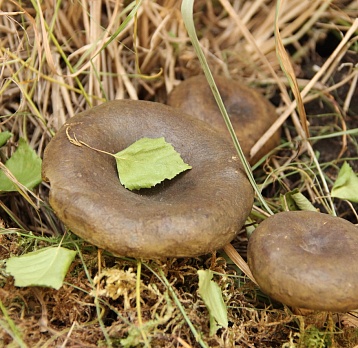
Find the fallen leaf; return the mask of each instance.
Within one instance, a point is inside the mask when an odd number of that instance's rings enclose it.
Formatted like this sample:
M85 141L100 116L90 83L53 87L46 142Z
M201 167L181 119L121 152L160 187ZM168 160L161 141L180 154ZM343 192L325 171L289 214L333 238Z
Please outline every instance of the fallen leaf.
M14 277L15 281L15 286L21 287L34 286L52 287L58 290L62 286L65 275L77 252L61 247L51 247L28 253L24 255L7 259L6 264L6 271Z
M185 163L171 144L167 143L163 137L160 138L142 138L123 150L114 155L116 159L118 172L121 184L129 190L138 190L142 188L148 188L152 187L166 179L171 179L180 173L192 167Z

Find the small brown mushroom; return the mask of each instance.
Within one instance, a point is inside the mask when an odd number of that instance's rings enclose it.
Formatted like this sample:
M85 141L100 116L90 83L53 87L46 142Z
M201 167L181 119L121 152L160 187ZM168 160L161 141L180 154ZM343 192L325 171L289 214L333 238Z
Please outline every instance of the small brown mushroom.
M251 210L253 202L253 191L242 169L241 163L235 156L235 151L231 144L222 135L205 123L189 116L178 110L162 104L142 101L116 100L88 110L71 118L58 132L46 148L43 163L43 177L51 183L50 203L59 218L77 235L97 246L118 255L145 258L194 256L207 253L219 249L231 241L237 234ZM83 147L79 147L71 144L66 134L66 130L72 136L96 148L112 153L117 153L143 137L156 138L163 136L181 155L185 162L191 165L192 169L179 175L171 181L167 180L151 189L144 189L133 192L125 189L119 181L114 157Z
M316 212L306 211L296 211L279 213L264 220L253 233L249 241L248 252L248 264L254 276L262 291L276 300L293 307L325 311L344 312L358 308L358 229L352 223L340 218Z
M224 77L216 76L215 81L225 106L229 115L234 129L244 153L251 164L255 163L262 157L278 145L280 141L280 129L273 135L253 158L250 158L250 151L253 146L270 127L277 118L274 107L260 94L256 91L236 81L228 79ZM206 76L194 76L184 81L171 92L168 98L168 105L179 108L185 112L207 122L220 131L228 134L227 128L205 77Z

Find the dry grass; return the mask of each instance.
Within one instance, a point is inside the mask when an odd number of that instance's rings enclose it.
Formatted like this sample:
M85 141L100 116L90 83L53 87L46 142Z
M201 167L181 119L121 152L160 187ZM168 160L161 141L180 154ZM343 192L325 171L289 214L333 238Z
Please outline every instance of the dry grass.
M48 245L57 245L66 231L64 245L80 251L60 291L37 288L16 288L3 269L0 280L0 345L11 347L86 347L130 345L126 337L132 339L133 346L188 347L208 346L213 347L325 347L328 341L338 348L358 346L357 315L328 315L318 323L294 314L280 304L272 303L247 279L235 275L238 270L219 253L194 259L177 259L142 263L140 294L135 291L138 268L138 260L114 258L106 253L98 255L96 249L68 233L47 205L48 185L44 182L30 198L32 205L19 194L2 194L0 216L3 221L0 237L0 260ZM276 55L275 20L276 2L269 0L196 0L194 7L194 17L199 38L213 72L240 80L259 89L275 103L279 117L272 130L284 123L282 145L271 159L255 165L255 175L273 211L283 210L279 196L297 187L320 211L337 213L357 224L357 206L343 201L332 203L327 193L343 160L348 160L357 172L358 139L344 131L358 128L357 82L358 7L356 1L286 0L282 3L276 28L289 56L308 119L311 142L302 141L305 116L297 116L290 86ZM165 103L167 95L182 79L201 73L201 68L189 40L181 18L179 2L174 0L143 1L135 17L121 28L135 2L108 0L87 1L0 1L0 129L11 131L15 136L1 153L2 160L10 156L19 137L24 137L40 156L53 135L66 120L77 113L108 100L125 98L150 100ZM197 294L197 270L207 268L217 272L215 280L220 284L228 311L230 326L209 338L209 316L201 298ZM118 288L103 275L100 282L94 283L96 274L104 269L126 279L122 295L114 299L110 289ZM245 258L246 239L243 233L232 243ZM256 203L252 217L258 220L267 213ZM280 60L285 59L282 48L279 53ZM259 140L253 152L263 145ZM331 136L342 130L342 136Z

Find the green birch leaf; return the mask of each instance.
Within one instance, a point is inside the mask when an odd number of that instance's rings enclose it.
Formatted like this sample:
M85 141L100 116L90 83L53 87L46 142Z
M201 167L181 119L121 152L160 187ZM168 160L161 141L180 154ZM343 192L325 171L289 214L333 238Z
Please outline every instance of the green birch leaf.
M288 192L284 194L280 194L280 200L281 204L284 209L284 210L293 211L299 210L299 209L295 201L292 196L294 194L299 192L298 189L294 189L293 191Z
M307 198L300 192L296 192L291 195L291 196L295 203L299 209L299 210L312 211L317 211L317 210Z
M0 132L0 147L1 147L6 143L8 139L12 137L13 134L12 133L8 131L3 131L5 132Z
M13 154L10 159L6 161L5 165L9 170L15 177L19 182L29 189L31 189L40 184L42 180L41 175L41 170L42 160L36 153L27 143L23 138L20 138L17 150ZM6 175L1 169L0 171L0 191L17 191L15 185Z
M292 211L302 210L309 211L317 211L317 210L312 204L298 189L295 189L291 191L284 194L285 195L280 195L280 199L281 203L285 210Z
M212 271L208 270L198 270L199 282L199 287L198 291L208 309L210 317L210 334L211 336L215 334L217 330L221 327L227 328L228 326L227 309L222 297L221 289L212 279L213 275Z
M353 202L358 203L358 178L351 167L347 162L344 162L338 174L338 176L332 188L331 192L331 196L334 197L346 200Z
M6 262L6 271L14 277L15 281L15 286L21 287L36 286L50 287L58 290L62 286L64 278L77 252L61 247L56 247L54 248L46 248L17 257L9 258Z
M148 188L152 187L166 179L171 179L180 173L191 168L188 164L184 163L179 153L177 153L171 144L167 143L163 137L159 138L142 138L123 150L114 155L116 159L118 173L121 184L129 190L138 190L142 188Z

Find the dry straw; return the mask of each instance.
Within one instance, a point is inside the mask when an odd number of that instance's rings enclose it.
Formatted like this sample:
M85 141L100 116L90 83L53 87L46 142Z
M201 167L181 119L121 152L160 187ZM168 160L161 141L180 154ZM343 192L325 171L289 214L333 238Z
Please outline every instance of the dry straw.
M179 2L175 0L116 1L112 0L51 1L47 0L20 1L9 0L0 2L0 129L11 131L15 136L1 151L1 160L10 156L19 137L24 137L40 156L56 131L73 115L108 100L127 98L165 102L167 94L183 79L201 73L202 69L192 46L182 19ZM355 207L330 202L328 187L334 179L329 170L336 170L348 147L358 145L348 123L355 100L358 76L356 62L348 59L357 49L358 15L356 1L336 0L246 0L195 0L194 5L194 22L200 45L212 72L243 81L259 89L269 98L274 97L279 118L252 149L252 156L262 147L268 137L284 124L283 135L287 140L278 156L266 163L256 179L262 187L283 192L297 188L305 192L312 202L322 203L322 208L332 213L353 210L356 215ZM97 255L87 247L81 249L76 241L81 263L74 266L75 272L69 274L68 284L55 294L46 290L39 303L50 313L35 312L42 306L31 307L37 298L35 293L14 288L8 283L0 289L1 309L8 321L0 320L0 326L12 340L20 345L37 346L93 346L104 340L108 346L114 336L117 341L138 328L134 322L142 321L140 339L158 346L158 336L170 345L197 346L199 339L202 346L229 346L234 342L249 346L304 346L305 327L296 328L292 315L285 309L267 309L260 294L247 283L238 291L238 285L222 258L212 255L208 260L170 260L159 264L164 274L156 274L157 265L143 263L141 278L154 284L152 293L140 293L141 316L137 313L134 302L129 321L119 304L98 297L96 304L88 294L92 290L91 273L96 273ZM17 194L1 197L1 217L8 225L0 234L2 258L55 240L66 229L48 208L40 202L48 196L48 185L44 183L31 195L22 190L24 197ZM208 315L203 304L196 294L196 270L206 267L227 276L216 278L222 288L232 327L212 337L207 336ZM308 137L304 112L309 102L328 103L334 106L335 123L318 129L309 125L308 130L315 136ZM338 156L330 163L318 163L315 141L333 136L342 139ZM316 48L330 32L339 35L337 45L326 57L318 59ZM133 261L118 259L114 261L104 253L101 262L120 267L133 267ZM47 334L36 332L36 315L50 318ZM265 199L273 212L281 209L278 194ZM254 216L261 219L268 215L257 203L254 208ZM303 69L315 58L314 72L309 78ZM152 323L157 316L164 325L147 328L145 323ZM343 326L341 338L349 335L349 328ZM19 297L25 303L23 312L19 313ZM340 101L338 96L342 88L348 89ZM171 302L165 288L173 295L175 304ZM111 313L110 321L104 322L105 313ZM355 346L357 342L345 341L345 346ZM299 179L293 180L288 173L298 174ZM245 262L240 267L249 275ZM296 142L302 145L296 149L292 144ZM33 315L28 317L26 310L31 310ZM164 317L171 309L170 318ZM227 254L233 250L228 245Z

